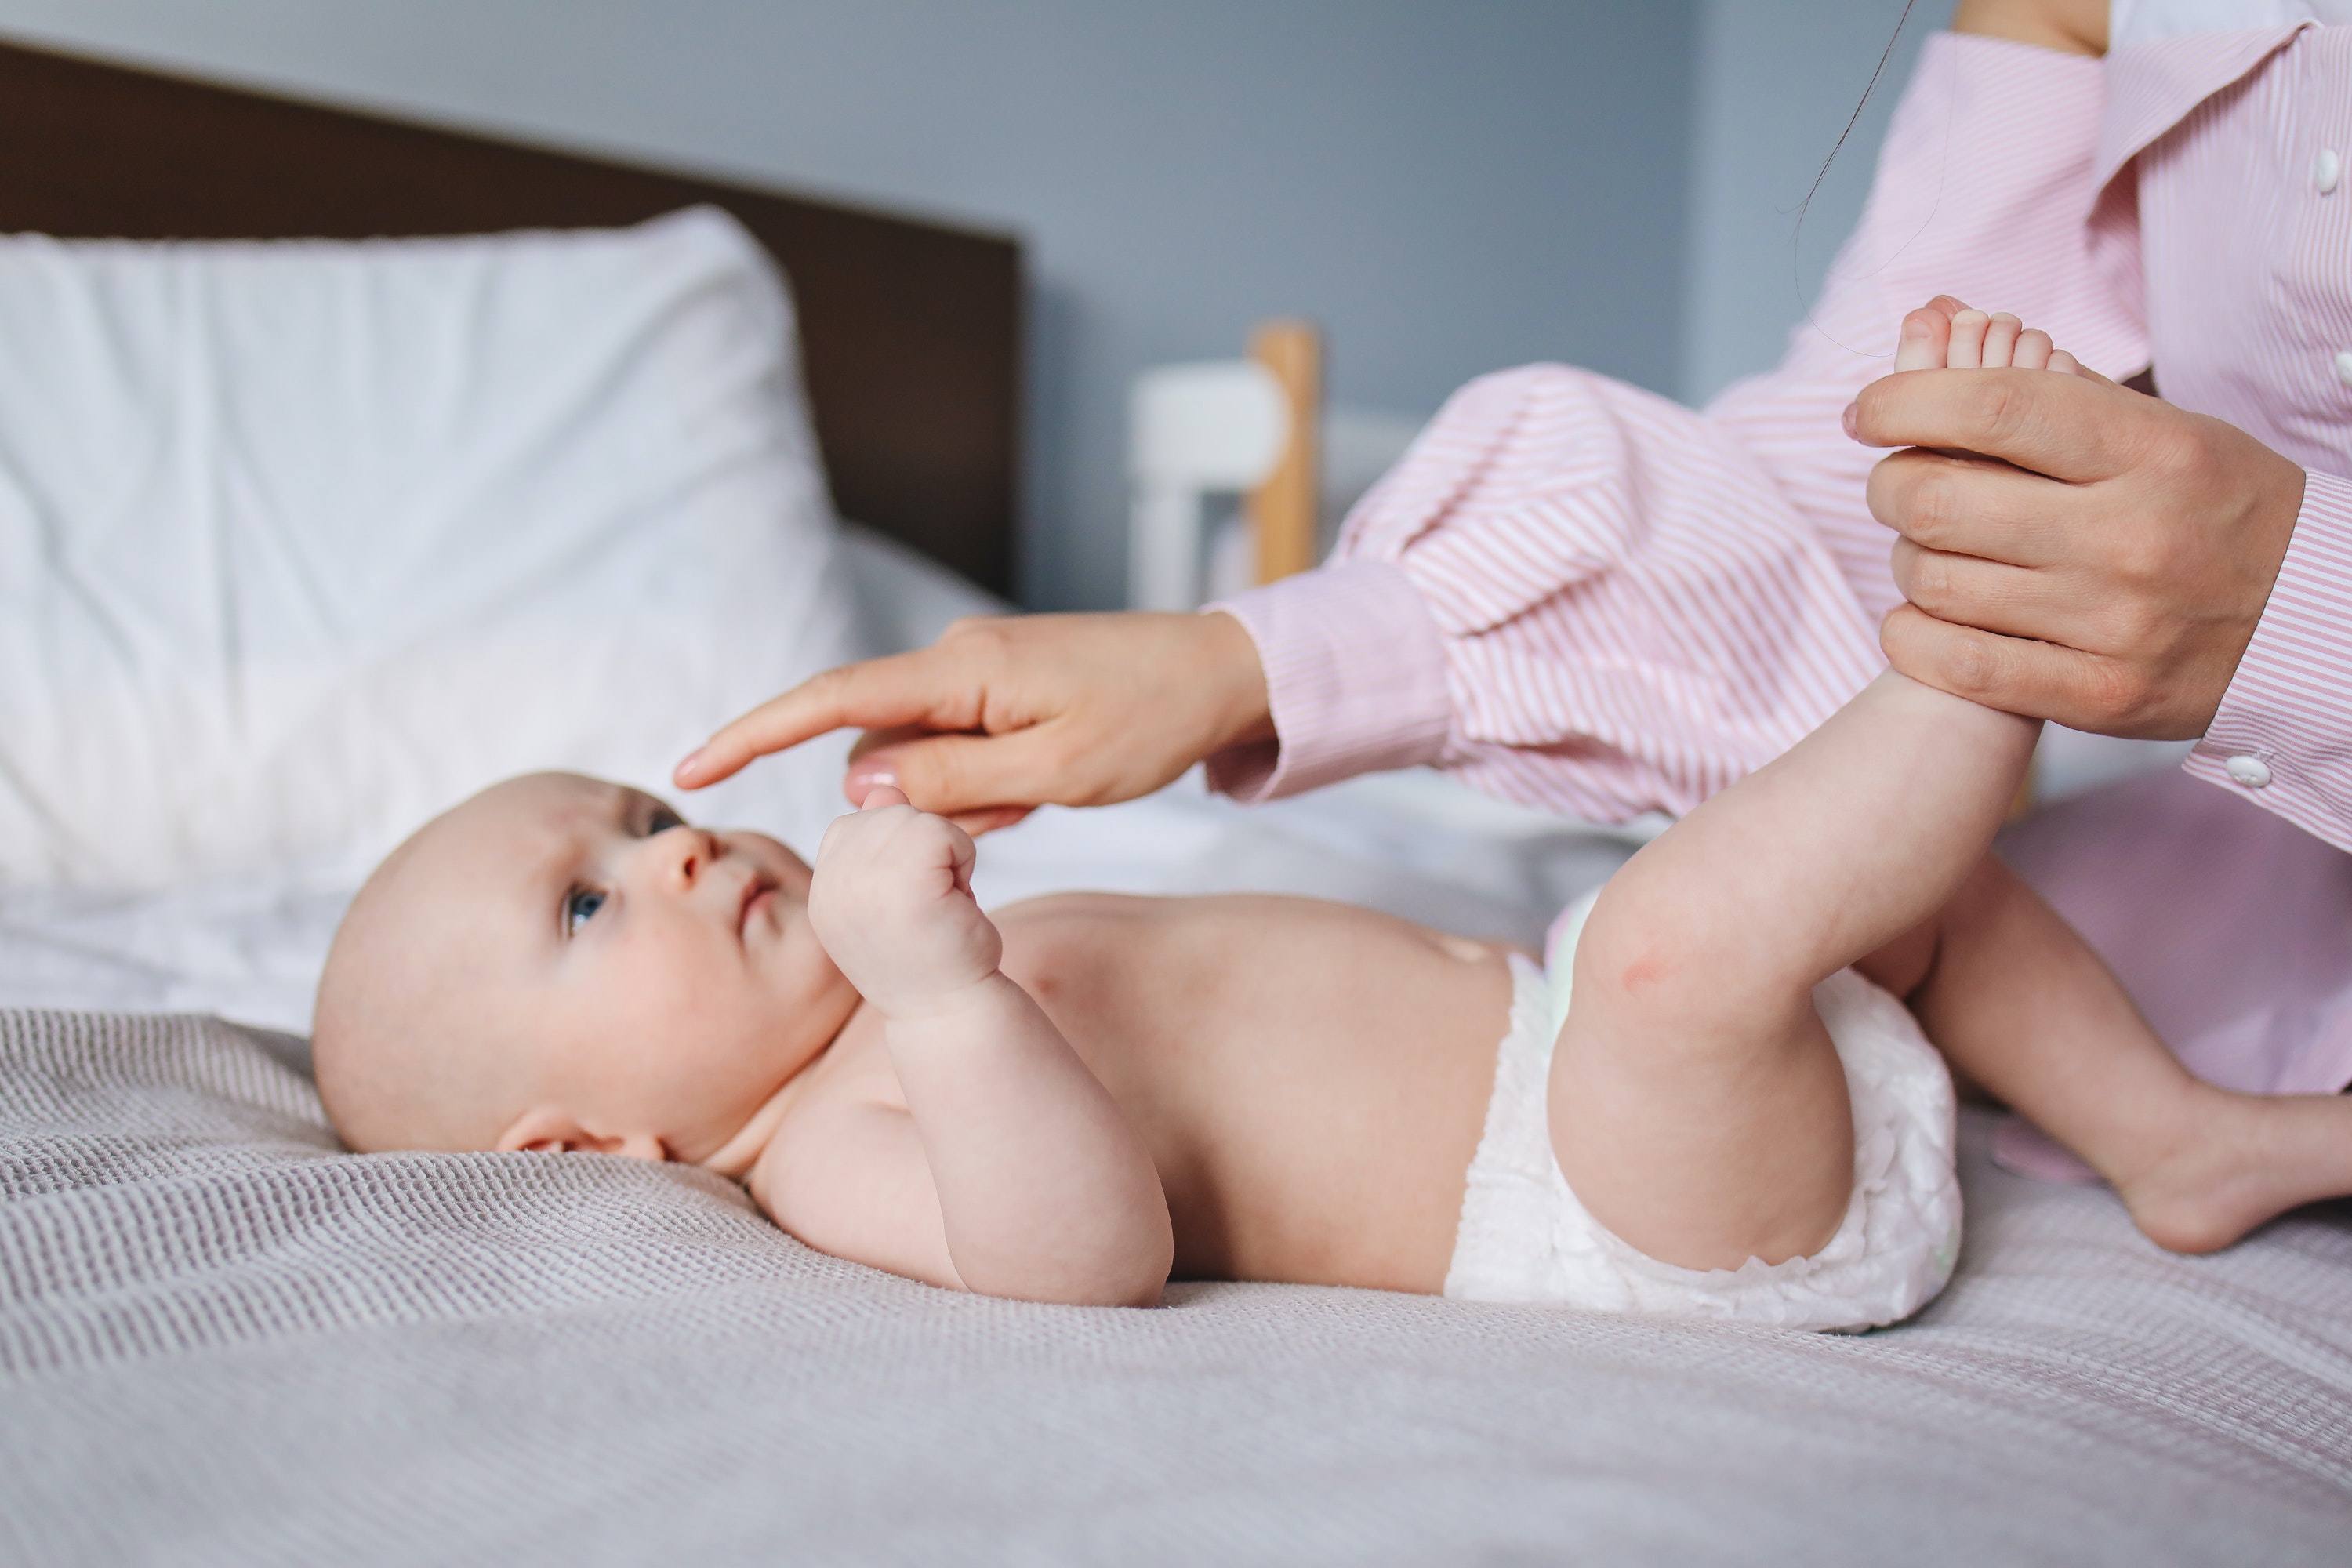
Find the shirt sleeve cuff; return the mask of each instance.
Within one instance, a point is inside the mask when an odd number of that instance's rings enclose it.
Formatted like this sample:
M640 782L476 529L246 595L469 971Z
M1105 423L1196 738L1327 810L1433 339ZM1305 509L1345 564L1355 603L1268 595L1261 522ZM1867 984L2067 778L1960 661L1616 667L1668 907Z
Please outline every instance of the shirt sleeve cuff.
M1388 563L1362 562L1303 573L1208 606L1206 611L1232 615L1252 637L1263 664L1276 740L1230 747L1207 760L1209 787L1249 804L1303 792L1366 772L1431 763L1442 753L1453 718L1442 637L1427 605L1401 567Z
M2188 771L2277 814L2339 848L2352 849L2352 630L2344 607L2352 604L2352 481L2309 472L2301 512L2261 621L2210 728L2186 764Z

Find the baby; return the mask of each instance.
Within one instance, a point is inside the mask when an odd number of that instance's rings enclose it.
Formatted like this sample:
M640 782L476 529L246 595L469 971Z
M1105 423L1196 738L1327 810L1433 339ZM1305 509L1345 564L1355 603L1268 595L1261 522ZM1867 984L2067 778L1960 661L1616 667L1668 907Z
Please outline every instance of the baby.
M2188 1076L2067 926L1987 852L2029 761L2037 726L1886 673L1790 752L1691 813L1554 927L1548 973L1521 954L1353 908L1291 898L1055 895L983 915L971 896L971 839L884 787L827 832L814 871L772 838L695 828L647 795L580 777L545 773L500 784L425 826L373 874L338 933L320 993L314 1052L323 1101L352 1148L602 1152L695 1163L743 1182L775 1223L816 1248L940 1286L1047 1301L1151 1305L1170 1277L1310 1282L1831 1329L1888 1323L1918 1310L1949 1277L1959 1233L1948 1060L2106 1174L2149 1237L2179 1250L2213 1249L2294 1204L2352 1190L2352 1103L2332 1097L2240 1097ZM1940 307L1904 348L1913 361L2073 369L2038 333Z

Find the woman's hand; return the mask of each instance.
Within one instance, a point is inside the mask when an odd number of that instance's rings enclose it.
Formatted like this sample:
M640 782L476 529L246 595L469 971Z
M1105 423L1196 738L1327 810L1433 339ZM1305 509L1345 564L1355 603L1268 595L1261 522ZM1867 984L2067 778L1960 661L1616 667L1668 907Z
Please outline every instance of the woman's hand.
M877 785L895 785L915 805L975 834L1015 823L1037 804L1103 805L1143 795L1174 780L1194 763L1231 744L1272 737L1265 683L1254 642L1239 622L1223 614L1120 613L963 620L953 624L930 648L828 670L725 726L676 770L678 786L697 789L728 777L752 760L845 726L864 729L845 786L853 802Z
M2304 470L2241 430L2095 377L2009 369L1892 374L1864 388L1849 414L1849 429L1868 445L1907 447L1877 464L1867 485L1871 512L1898 534L1892 566L1906 599L1882 625L1881 642L1894 667L1918 680L1995 708L2099 733L2151 738L2194 738L2208 729L2263 613L2302 506Z

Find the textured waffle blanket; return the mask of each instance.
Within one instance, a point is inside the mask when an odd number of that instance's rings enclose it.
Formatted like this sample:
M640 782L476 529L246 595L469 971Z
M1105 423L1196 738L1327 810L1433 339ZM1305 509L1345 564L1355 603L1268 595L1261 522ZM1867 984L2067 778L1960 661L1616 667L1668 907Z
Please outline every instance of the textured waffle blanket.
M954 1296L814 1255L765 1224L731 1186L691 1173L593 1156L350 1156L338 1152L289 1040L194 1017L0 1012L0 1562L31 1563L1398 1562L2343 1563L2352 1539L2352 1218L2332 1210L2279 1225L2220 1258L2177 1259L2140 1239L2105 1191L2038 1185L1994 1172L1969 1128L1967 1249L1953 1286L1915 1323L1857 1339L1612 1319L1306 1287L1181 1286L1161 1311L1063 1310Z

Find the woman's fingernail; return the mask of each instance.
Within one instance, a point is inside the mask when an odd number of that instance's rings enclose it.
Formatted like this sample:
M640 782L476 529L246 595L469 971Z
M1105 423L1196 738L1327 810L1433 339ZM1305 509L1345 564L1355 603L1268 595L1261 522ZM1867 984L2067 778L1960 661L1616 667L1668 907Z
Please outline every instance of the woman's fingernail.
M680 760L674 770L674 778L681 781L697 772L703 756L703 749L698 748Z
M854 767L847 775L847 782L853 793L860 795L877 787L898 787L898 780L894 769L885 764L869 767Z
M1844 433L1852 439L1859 440L1858 426L1858 402L1850 402L1843 409L1842 415L1842 424Z

